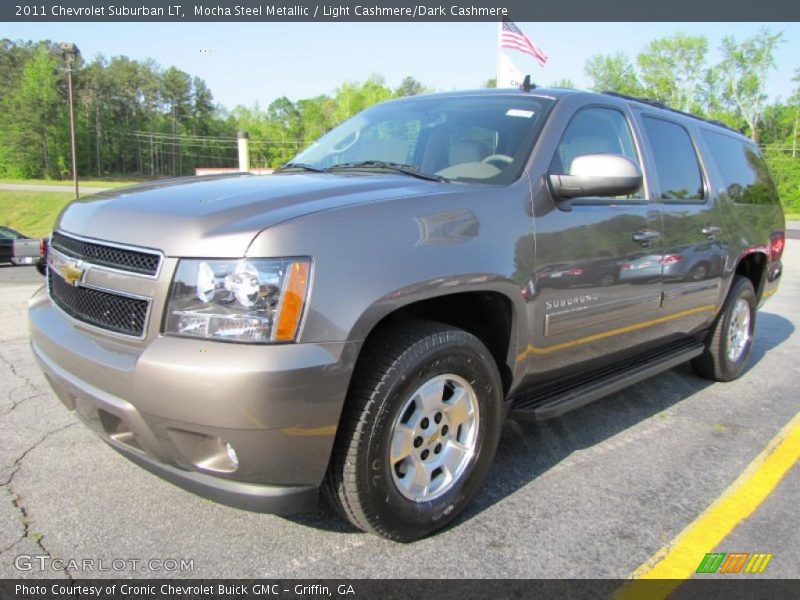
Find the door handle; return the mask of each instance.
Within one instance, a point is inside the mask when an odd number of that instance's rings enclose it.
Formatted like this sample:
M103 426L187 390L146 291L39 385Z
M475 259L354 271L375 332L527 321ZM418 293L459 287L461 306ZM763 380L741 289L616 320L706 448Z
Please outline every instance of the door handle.
M644 243L648 243L655 240L659 239L661 236L660 232L656 231L647 230L643 231L638 231L632 235L632 240L637 242Z
M708 226L703 227L701 231L702 234L711 237L719 234L722 232L722 228L718 226L710 225L706 225Z

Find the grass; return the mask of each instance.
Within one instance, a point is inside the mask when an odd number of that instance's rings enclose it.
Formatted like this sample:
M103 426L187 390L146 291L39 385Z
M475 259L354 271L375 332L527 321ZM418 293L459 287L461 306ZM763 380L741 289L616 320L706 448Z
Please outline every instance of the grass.
M784 209L786 221L800 221L800 212L792 209Z
M42 237L50 233L57 217L63 207L73 199L73 194L68 192L4 191L0 189L0 225L6 225L26 235L34 237Z
M117 188L135 184L140 182L140 180L130 179L100 179L88 178L79 180L79 187L82 188L86 187ZM6 183L17 184L62 186L66 188L71 188L75 184L70 180L31 179L0 178L0 183Z
M74 198L71 180L23 179L0 178L0 184L5 183L39 185L50 185L64 187L64 192L46 191L33 191L0 190L0 225L8 226L32 237L41 237L49 234L58 215L63 207ZM139 183L137 180L128 178L121 179L81 179L79 183L82 197L94 193L90 188L118 188Z

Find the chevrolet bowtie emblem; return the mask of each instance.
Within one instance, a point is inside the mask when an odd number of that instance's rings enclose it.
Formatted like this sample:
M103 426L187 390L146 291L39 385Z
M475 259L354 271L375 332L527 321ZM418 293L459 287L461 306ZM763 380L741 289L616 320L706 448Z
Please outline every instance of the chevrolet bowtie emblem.
M89 267L81 260L73 260L50 251L48 255L48 261L50 269L55 272L67 283L72 286L76 286L81 283L85 273Z
M63 270L62 275L66 282L70 285L75 286L81 281L85 271L81 264L81 260L75 263L68 263Z

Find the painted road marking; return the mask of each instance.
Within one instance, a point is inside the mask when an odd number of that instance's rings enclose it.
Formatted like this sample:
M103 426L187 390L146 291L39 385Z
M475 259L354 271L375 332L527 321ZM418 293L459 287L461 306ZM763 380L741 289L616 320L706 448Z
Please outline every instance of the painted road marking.
M701 514L674 539L638 568L631 576L635 580L619 590L615 597L620 600L640 598L645 591L649 600L665 598L695 573L699 560L720 544L741 521L750 516L769 495L789 470L800 458L800 413L798 413L771 441L714 503ZM656 582L645 580L661 580Z

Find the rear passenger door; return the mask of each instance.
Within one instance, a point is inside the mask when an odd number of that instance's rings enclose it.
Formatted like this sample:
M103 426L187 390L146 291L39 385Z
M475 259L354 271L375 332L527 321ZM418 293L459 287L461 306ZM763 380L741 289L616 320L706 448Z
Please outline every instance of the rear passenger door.
M652 175L651 196L661 211L664 254L660 265L663 284L663 315L677 317L669 320L673 333L689 333L709 323L713 318L726 259L726 248L721 241L723 232L715 196L711 190L698 146L687 127L675 120L642 112L639 116L642 130L646 139Z

